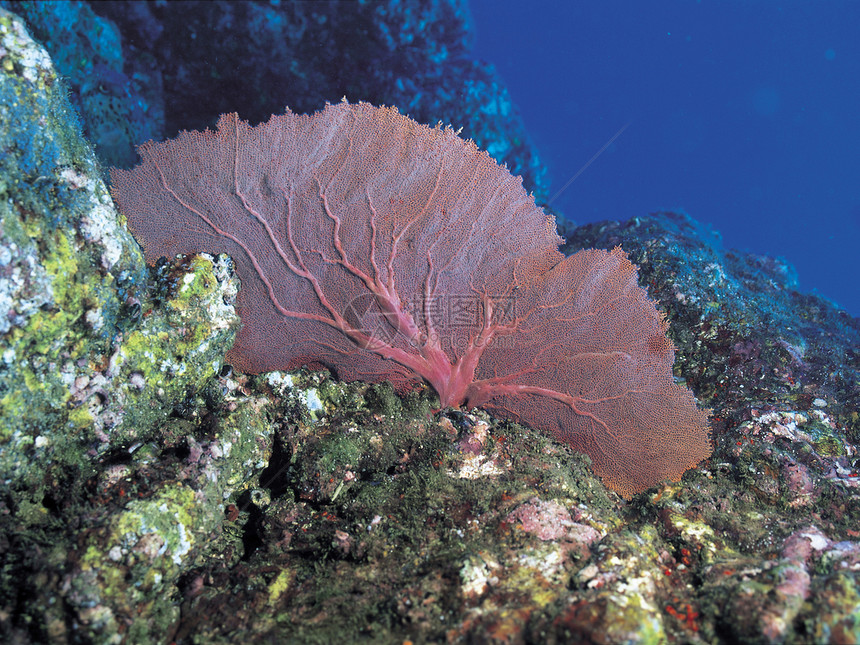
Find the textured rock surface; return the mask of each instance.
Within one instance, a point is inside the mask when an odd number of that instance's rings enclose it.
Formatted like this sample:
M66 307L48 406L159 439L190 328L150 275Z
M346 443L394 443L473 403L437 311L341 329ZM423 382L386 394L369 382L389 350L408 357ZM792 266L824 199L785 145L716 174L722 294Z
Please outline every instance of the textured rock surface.
M194 257L158 268L150 283L136 243L120 221L98 172L94 154L81 137L77 121L65 97L65 89L44 49L33 41L20 19L0 8L0 145L4 152L0 166L0 335L0 502L4 559L2 596L25 603L29 615L46 629L41 638L65 635L68 617L62 615L60 597L81 613L78 619L110 629L119 591L138 588L134 572L118 588L116 575L105 575L98 546L108 542L121 554L151 532L174 522L171 509L182 503L190 520L185 540L167 531L156 555L195 553L200 540L191 536L222 516L223 495L230 472L240 472L266 428L241 441L225 428L206 443L235 442L242 446L229 460L224 451L200 466L195 480L181 487L158 480L132 505L123 505L133 487L111 488L138 464L151 462L153 440L163 447L175 441L176 428L164 421L177 404L197 395L203 383L218 371L239 324L232 305L238 285L228 258ZM57 584L50 586L24 572L41 571ZM167 520L151 520L164 505ZM104 525L116 527L117 532L89 530ZM264 452L249 461L257 464L270 448L262 445ZM103 493L121 491L113 502ZM158 575L169 583L168 571ZM98 604L109 596L113 603Z
M119 29L109 20L95 14L88 3L78 0L0 0L0 6L16 13L24 19L33 38L43 44L59 74L63 77L70 101L80 115L84 133L92 144L99 160L106 166L129 167L136 161L135 145L150 138L161 139L164 129L164 109L160 74L146 57L136 56L124 57Z

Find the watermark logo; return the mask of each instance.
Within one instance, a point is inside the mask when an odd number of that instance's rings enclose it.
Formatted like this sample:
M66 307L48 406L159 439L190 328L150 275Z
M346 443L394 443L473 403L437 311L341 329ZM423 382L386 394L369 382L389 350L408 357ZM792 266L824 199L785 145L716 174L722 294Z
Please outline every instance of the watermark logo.
M381 310L376 297L370 293L365 293L351 300L345 310L343 316L352 328L360 333L363 337L363 342L353 338L362 348L372 350L384 346L395 346L398 333L398 327L396 317L392 314Z
M405 326L396 313L384 311L375 295L366 293L352 300L345 309L344 317L353 329L360 332L360 339L355 341L364 349L372 350L384 346L402 346L406 344L418 349L429 342L442 348L463 349L470 344L480 343L480 331L488 324L498 332L491 335L486 344L512 343L512 336L506 333L516 322L516 298L510 295L496 296L486 298L473 294L445 294L428 298L421 294L415 294L405 301L403 312L414 325ZM490 316L487 322L486 309L490 306Z

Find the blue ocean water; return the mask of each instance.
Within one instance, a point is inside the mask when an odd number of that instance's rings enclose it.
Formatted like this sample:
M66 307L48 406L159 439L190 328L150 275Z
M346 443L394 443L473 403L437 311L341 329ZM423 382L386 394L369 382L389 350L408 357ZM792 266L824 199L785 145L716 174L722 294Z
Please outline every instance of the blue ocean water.
M661 209L681 209L722 233L724 247L786 258L799 272L800 288L828 297L854 316L860 316L860 42L860 1L676 1L658 3L612 0L596 3L537 0L526 5L518 0L471 0L476 56L494 64L503 77L550 172L553 194L617 133L625 128L595 161L552 203L577 224L604 219L624 219Z

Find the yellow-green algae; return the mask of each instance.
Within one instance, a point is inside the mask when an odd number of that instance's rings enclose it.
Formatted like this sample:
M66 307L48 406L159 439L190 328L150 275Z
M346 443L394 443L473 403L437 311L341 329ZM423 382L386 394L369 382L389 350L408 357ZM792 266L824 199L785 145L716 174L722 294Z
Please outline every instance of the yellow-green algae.
M272 441L267 419L241 402L212 429L202 422L203 415L189 411L189 420L169 417L178 404L195 411L205 404L200 395L222 365L239 323L231 302L238 286L226 257L192 256L162 267L158 301L149 298L150 287L140 250L115 211L94 155L82 137L64 86L46 54L17 17L0 8L0 149L0 256L4 278L0 283L0 440L1 532L17 549L0 574L0 594L11 599L27 588L22 620L41 629L38 639L67 640L73 621L95 641L159 642L178 613L172 593L178 575L207 548L209 535L221 525L225 494L260 471L270 456ZM186 444L198 460L186 463L170 450ZM162 552L148 550L157 541Z
M120 497L113 495L111 505L119 499L140 496L116 508L90 510L93 518L100 517L99 527L88 532L84 543L78 547L80 555L76 567L68 576L71 589L67 598L79 615L83 632L96 641L112 642L127 630L136 643L160 643L178 615L179 607L174 594L178 578L192 567L203 563L224 521L225 498L236 492L231 482L248 480L271 455L272 431L264 405L247 398L231 413L221 419L217 433L205 439L205 449L195 478L189 479L181 462L176 463L154 487L138 484L134 473L147 471L152 465L152 456L144 456L130 468L128 476L112 489L123 491Z
M128 232L117 226L110 200L93 153L82 137L76 117L66 97L67 90L41 46L31 38L19 17L0 9L0 44L4 64L0 73L0 208L0 242L4 273L0 295L3 325L0 331L0 431L0 480L13 487L40 486L52 462L80 472L89 469L83 454L87 438L79 425L88 421L85 414L77 414L68 428L71 386L78 375L92 371L87 363L102 363L120 320L125 298L132 297L136 285L142 287L143 265L139 250Z
M807 626L807 631L811 636L810 642L820 645L835 643L860 643L860 581L856 572L840 571L827 579L818 597L825 599L822 607L815 607L812 603L808 603L803 619Z
M402 400L386 385L344 384L301 373L294 380L296 398L301 401L310 388L317 391L326 414L315 419L305 411L296 417L285 400L279 436L285 448L270 485L277 494L267 506L255 507L251 496L245 498L261 522L261 536L268 548L251 553L247 566L268 572L245 580L244 591L224 589L205 594L216 615L195 635L202 642L228 642L229 637L217 629L224 593L239 593L243 604L259 594L270 610L254 613L253 625L242 621L244 637L292 642L352 641L365 629L375 642L400 642L409 636L420 639L444 638L446 616L467 589L479 589L466 624L485 626L494 637L517 633L537 613L548 611L568 593L568 581L578 557L559 543L541 541L512 528L503 521L516 507L537 495L569 507L588 505L585 521L595 527L616 526L609 500L585 470L585 459L562 450L542 436L513 424L492 425L484 446L487 459L503 465L475 478L460 477L462 463L471 456L458 450L456 429L436 423L428 405L435 397L421 391ZM428 631L394 630L387 608L392 589L400 589L398 603L407 603L416 621ZM468 423L487 423L487 416L477 413ZM271 376L255 380L257 386L270 386ZM297 622L299 606L312 614ZM493 579L482 587L475 577ZM552 562L553 573L541 569ZM215 553L230 549L214 545ZM310 617L323 611L319 621ZM210 566L219 569L217 558Z

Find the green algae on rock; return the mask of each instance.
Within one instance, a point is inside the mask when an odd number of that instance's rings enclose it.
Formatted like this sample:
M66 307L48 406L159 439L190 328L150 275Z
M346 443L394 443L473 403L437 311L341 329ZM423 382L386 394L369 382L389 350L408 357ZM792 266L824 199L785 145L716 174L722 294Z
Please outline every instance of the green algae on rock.
M144 269L138 248L118 219L90 149L80 135L76 118L65 97L65 90L46 53L30 37L19 18L0 9L0 44L4 56L0 75L0 144L4 151L0 165L0 258L4 274L0 304L4 321L1 340L3 369L0 373L0 424L4 446L0 463L3 480L10 482L19 477L37 482L51 459L73 459L76 428L62 429L74 415L69 411L71 383L90 371L87 364L108 353L111 337L124 315L126 302L143 283Z
M227 479L246 481L250 465L209 467L206 482L222 482L218 494L202 495L204 484L171 486L154 476L145 488L125 484L93 492L98 482L123 481L139 458L164 452L163 437L175 434L166 416L179 402L196 396L219 369L239 323L231 303L238 287L228 258L192 257L164 267L158 303L148 297L147 273L138 248L113 207L93 153L81 135L77 119L66 99L66 91L50 60L15 15L0 9L0 198L0 447L0 500L2 533L15 552L0 576L0 596L27 608L28 624L43 625L33 638L57 640L66 628L58 609L69 606L83 623L93 606L74 599L90 580L93 593L115 586L116 573L101 577L101 567L114 561L93 532L82 544L72 527L131 526L123 517L153 518L145 497L189 502L188 554L198 547L190 540L210 516L219 516ZM235 437L234 460L244 456L253 467L267 460L266 428L244 422L241 432L255 428L251 436ZM28 582L37 570L58 583L61 570L71 575L65 588ZM163 538L166 552L182 553L184 543L168 531ZM98 610L110 614L123 604L116 595ZM130 489L143 498L125 507ZM222 463L232 463L222 448ZM252 460L247 453L263 448Z
M191 259L174 271L186 273L165 306L154 310L146 295L146 273L138 247L114 209L91 150L81 136L74 113L66 101L64 87L45 52L30 38L19 19L0 9L0 39L4 60L0 73L0 145L5 150L0 167L0 265L5 279L0 283L0 358L4 367L0 372L0 478L14 487L41 486L44 475L54 463L70 471L89 472L93 455L102 455L118 445L142 439L158 425L162 411L203 385L219 368L239 323L229 303L238 288L225 259Z
M245 399L221 419L214 434L201 431L199 420L184 439L189 455L183 460L162 455L132 454L133 461L102 471L95 500L103 502L87 509L83 524L93 527L78 546L79 557L73 560L64 578L65 600L75 611L82 628L92 639L109 641L126 632L133 642L163 642L171 626L179 619L179 606L170 599L181 575L207 561L213 542L217 542L225 516L225 499L250 480L271 457L272 431L259 401Z

